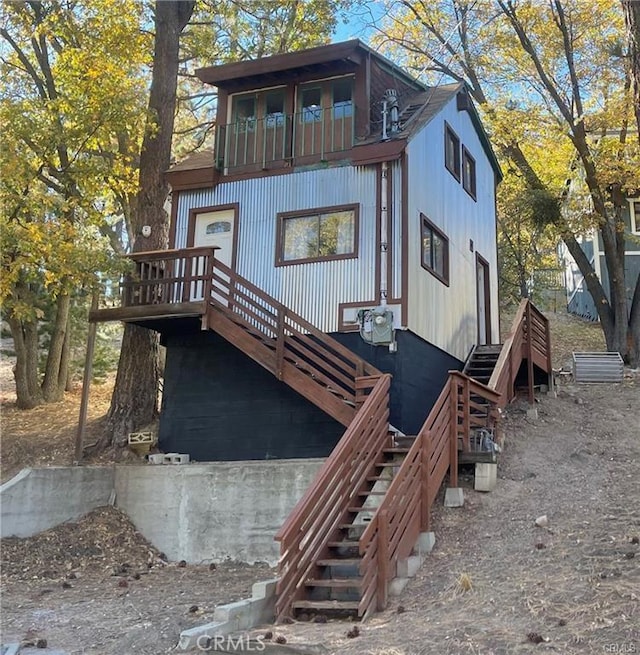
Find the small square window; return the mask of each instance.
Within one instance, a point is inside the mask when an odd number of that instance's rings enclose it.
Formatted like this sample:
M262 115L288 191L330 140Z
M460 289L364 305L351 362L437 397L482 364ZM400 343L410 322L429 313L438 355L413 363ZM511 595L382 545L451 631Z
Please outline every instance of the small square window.
M458 181L460 181L460 140L456 134L446 122L445 124L445 141L444 145L445 149L445 166Z
M280 265L294 263L357 257L358 206L347 206L282 214L278 214L278 247L276 255L276 263Z
M421 236L422 266L447 286L449 285L449 241L445 234L442 232L421 213Z
M470 154L468 150L463 146L462 149L462 181L463 187L472 198L476 201L476 166L475 159Z

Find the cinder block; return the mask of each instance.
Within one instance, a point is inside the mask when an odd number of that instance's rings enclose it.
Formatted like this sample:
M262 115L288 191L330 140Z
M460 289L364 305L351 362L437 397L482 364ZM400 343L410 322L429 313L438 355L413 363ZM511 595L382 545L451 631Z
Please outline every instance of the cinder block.
M415 576L422 564L422 557L414 555L407 558L398 560L397 565L396 576L400 578L411 578Z
M419 555L425 554L431 552L435 545L435 532L424 532L419 534L418 539L416 545L414 549Z
M529 408L528 408L526 412L526 415L528 419L537 420L538 418L538 411L537 407L533 406Z
M482 491L487 492L492 491L495 489L497 482L497 463L475 463L475 478L474 489L477 491Z
M404 590L409 581L409 578L396 577L389 582L388 588L388 592L389 596L399 596Z
M464 504L464 496L462 488L447 488L445 492L444 506L449 508L458 507L462 507Z
M164 455L164 463L173 464L185 464L189 462L190 458L189 454L172 453L168 453Z
M148 458L149 463L154 464L163 464L165 455L162 453L155 453L149 455Z
M214 620L218 622L227 622L231 627L232 631L246 630L252 627L251 622L251 600L247 599L216 607L214 614Z

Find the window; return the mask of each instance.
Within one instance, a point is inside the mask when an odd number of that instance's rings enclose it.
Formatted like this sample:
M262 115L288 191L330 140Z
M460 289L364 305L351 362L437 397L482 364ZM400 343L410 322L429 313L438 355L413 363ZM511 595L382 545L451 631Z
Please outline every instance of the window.
M352 87L351 78L339 79L334 81L332 90L333 96L333 109L334 119L341 119L351 117L353 112L352 97Z
M214 221L216 222L209 223L206 227L205 234L208 235L222 233L231 232L231 223L228 221Z
M358 206L354 205L278 214L278 244L276 259L278 265L311 261L357 257Z
M421 214L422 260L422 266L442 282L448 286L449 284L449 242L447 237L434 225L425 216Z
M460 141L458 137L448 124L445 123L445 166L458 181L460 181Z
M629 199L630 217L630 228L632 233L636 234L640 234L640 198L633 199Z
M281 127L284 123L284 92L280 90L266 93L265 100L265 124L267 128Z
M475 159L470 154L468 150L463 146L462 149L462 181L463 187L472 198L476 201L476 166Z
M321 122L322 114L321 102L322 98L322 91L320 87L314 87L312 88L307 88L302 90L301 95L301 122L306 123Z
M237 132L240 133L248 131L252 131L255 129L256 115L256 98L253 96L235 97L234 100L234 105L233 116Z

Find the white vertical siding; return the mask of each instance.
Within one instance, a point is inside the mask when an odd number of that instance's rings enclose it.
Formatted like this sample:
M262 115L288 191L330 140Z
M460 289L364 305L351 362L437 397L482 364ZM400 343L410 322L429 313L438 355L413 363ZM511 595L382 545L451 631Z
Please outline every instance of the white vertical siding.
M338 303L370 300L375 296L376 192L376 167L343 167L315 170L223 183L212 189L180 192L176 236L176 248L186 247L189 209L239 202L237 272L278 299L325 332L336 331L338 327ZM276 216L280 212L358 203L360 208L358 258L276 267Z
M492 341L498 341L498 311L494 173L467 112L457 110L454 97L445 107L410 143L408 149L408 184L409 292L408 296L409 312L408 327L425 339L460 359L464 359L477 339L476 274L476 252L488 261L490 268L492 327ZM443 284L421 266L421 248L420 215L421 211L449 238L449 287ZM444 166L444 123L445 119L476 161L477 202L472 199ZM474 253L470 249L470 238L474 243Z

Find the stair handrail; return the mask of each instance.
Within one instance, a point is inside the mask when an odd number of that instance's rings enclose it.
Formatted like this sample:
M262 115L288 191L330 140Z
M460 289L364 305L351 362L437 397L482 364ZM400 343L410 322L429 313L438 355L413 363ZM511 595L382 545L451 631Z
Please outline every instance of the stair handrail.
M441 393L430 411L409 451L397 469L382 501L360 539L360 553L365 564L371 564L373 575L365 577L363 597L368 588L376 587L376 608L381 611L386 607L387 595L387 583L395 570L398 560L408 557L414 547L420 533L429 530L431 508L448 470L452 486L457 486L457 466L458 438L462 429L463 441L469 442L469 434L473 426L468 413L471 393L481 396L490 403L489 420L498 421L497 405L501 395L489 387L458 371L450 371ZM376 553L375 558L366 558L369 552ZM459 408L462 400L463 414L461 418ZM388 535L386 542L383 536L384 532Z
M326 548L326 543L337 530L340 523L346 521L347 508L358 500L358 493L366 488L366 479L375 462L381 460L383 449L391 442L388 431L390 375L381 373L378 380L333 451L325 461L302 497L291 512L275 537L281 547L277 593L276 617L280 619L287 615L293 602L301 592L302 586Z
M346 392L347 400L355 404L358 393L356 382L358 377L379 376L381 372L331 337L318 329L308 321L218 260L215 260L210 292L207 297L210 306L262 332L264 336L275 340L276 352L273 372L280 378L284 359L288 354L293 359L304 359L309 369L325 384Z
M509 335L502 348L487 386L501 393L500 406L504 408L515 396L514 382L522 361L526 359L528 363L528 388L530 405L534 403L534 377L533 368L534 362L548 373L552 373L549 320L536 308L530 300L525 298L521 300L518 310L514 318Z

